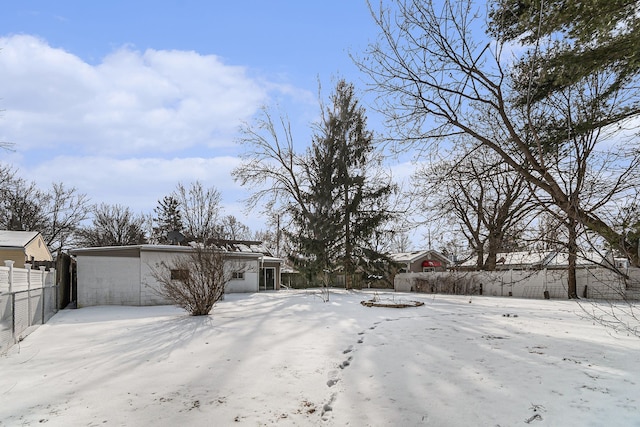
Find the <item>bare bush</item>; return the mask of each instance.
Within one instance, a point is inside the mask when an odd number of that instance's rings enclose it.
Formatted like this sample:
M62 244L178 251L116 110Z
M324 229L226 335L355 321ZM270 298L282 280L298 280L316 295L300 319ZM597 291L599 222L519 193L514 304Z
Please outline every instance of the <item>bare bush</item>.
M474 295L479 294L479 288L475 283L473 277L467 277L464 275L451 274L449 275L434 275L427 277L416 277L414 282L413 289L415 292L422 293L434 293L460 295Z
M209 315L215 304L223 298L226 285L234 275L245 271L246 267L244 263L227 260L221 251L203 247L194 247L191 251L175 256L171 262L162 262L151 268L151 274L159 285L154 289L162 296L170 300L176 305L184 309L194 316Z

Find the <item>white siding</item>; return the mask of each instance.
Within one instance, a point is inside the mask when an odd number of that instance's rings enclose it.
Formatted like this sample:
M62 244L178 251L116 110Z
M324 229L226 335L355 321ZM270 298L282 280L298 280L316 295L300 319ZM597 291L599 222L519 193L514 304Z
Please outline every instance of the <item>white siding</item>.
M244 279L238 280L232 280L228 282L225 289L225 293L242 293L259 292L259 277L257 272L244 272Z
M79 307L98 305L160 305L173 303L158 294L159 284L152 275L153 268L162 268L162 261L168 265L181 253L164 251L142 250L140 256L88 255L77 254L78 284L77 302ZM259 260L254 258L249 260L241 259L235 259L227 260L225 266L231 269L239 269L244 271L244 278L229 281L224 292L228 293L259 292Z
M141 272L140 295L140 305L171 305L172 302L158 294L157 290L161 286L155 279L152 274L152 270L162 268L161 263L163 262L169 264L179 255L175 253L160 252L152 251L141 251Z
M135 257L87 256L77 256L78 266L77 277L78 281L77 292L77 301L78 307L101 305L140 305L140 259Z
M228 270L243 271L244 275L244 279L233 279L228 282L225 289L225 293L238 293L259 292L259 277L258 273L259 269L259 261L255 259L248 260L244 259L230 259L226 261L225 268L229 275L232 273Z

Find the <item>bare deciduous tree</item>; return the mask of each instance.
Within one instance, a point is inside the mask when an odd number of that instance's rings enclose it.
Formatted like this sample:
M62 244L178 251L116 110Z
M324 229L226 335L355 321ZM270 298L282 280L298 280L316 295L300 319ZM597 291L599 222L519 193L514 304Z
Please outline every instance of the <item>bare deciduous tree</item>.
M9 180L5 182L1 190L0 207L0 226L4 229L18 231L36 231L41 232L46 228L47 220L44 207L49 204L50 196L44 192L38 189L34 182L29 182L14 175Z
M251 231L248 226L239 221L234 215L228 215L223 217L220 225L221 233L221 238L229 240L251 240L252 236Z
M195 181L188 188L180 182L171 196L178 202L182 221L187 238L194 240L205 245L209 239L220 238L219 220L221 209L220 205L221 199L221 194L215 187L205 188L200 181Z
M547 195L549 199L566 217L569 259L568 297L577 298L575 275L577 229L583 227L604 237L608 242L629 254L634 264L639 265L637 250L613 225L603 220L612 200L633 187L640 158L640 149L630 147L629 141L614 141L608 127L616 116L618 102L628 105L628 98L638 91L622 93L607 91L616 75L603 72L590 75L548 98L521 104L515 99L522 99L522 70L512 66L519 58L504 57L506 43L489 38L483 30L482 11L471 1L426 2L414 0L396 2L396 11L370 9L381 31L378 42L370 46L367 59L359 61L360 68L369 75L382 95L379 99L401 142L412 147L442 141L453 135L464 134L472 138L476 144L491 149L513 170L525 179L529 185ZM584 192L599 187L598 198L586 197ZM627 119L638 115L638 110L628 110L623 116ZM539 77L533 72L524 77L534 79ZM586 130L579 126L584 123L592 123ZM598 154L606 151L609 155L598 158ZM509 48L511 55L518 52Z
M531 195L525 180L507 167L497 156L487 149L480 148L471 153L463 152L452 160L426 165L418 169L413 177L415 198L420 201L419 206L433 217L445 217L456 223L476 255L478 269L495 270L498 253L512 248L507 248L507 238L521 234L524 221L531 221L535 206L531 201Z
M232 172L234 179L242 185L250 188L254 191L247 201L248 209L254 209L259 206L267 213L279 208L284 211L291 202L302 206L306 206L304 192L308 184L308 177L304 174L305 162L304 157L296 154L293 136L289 120L284 114L276 120L269 110L265 108L253 124L244 126L239 141L246 149L242 156L244 163Z
M11 230L37 231L41 233L50 251L55 252L59 250L68 248L75 238L75 234L81 224L87 217L91 209L86 195L78 192L76 188L65 187L63 183L53 183L49 191L43 191L37 188L36 184L17 177L15 170L8 167L0 167L0 228Z
M218 250L200 245L196 245L187 252L183 254L175 256L172 261L160 263L150 267L152 277L157 281L158 285L153 287L157 292L194 316L209 315L215 304L223 298L226 284L233 278L234 274L241 273L246 270L246 265L243 263L225 259L224 254Z
M129 208L119 205L100 204L94 208L92 225L87 227L81 228L78 232L79 243L87 247L110 246L121 246L143 244L147 242L145 232L145 228L146 218L142 215L136 215L129 210Z
M49 248L53 252L66 249L75 241L75 235L81 224L88 216L90 211L89 203L86 194L79 193L77 189L73 187L69 188L65 187L63 183L54 183L49 194L48 203L45 208L45 213L47 220L47 226L41 231Z

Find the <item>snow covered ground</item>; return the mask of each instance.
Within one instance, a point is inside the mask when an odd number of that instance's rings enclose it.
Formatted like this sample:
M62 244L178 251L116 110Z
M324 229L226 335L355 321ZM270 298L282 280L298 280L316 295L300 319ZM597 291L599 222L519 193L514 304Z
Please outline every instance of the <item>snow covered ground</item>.
M640 426L640 339L593 324L575 302L483 297L456 296L379 293L381 300L422 300L425 306L406 308L363 307L359 301L371 299L373 292L334 291L326 304L316 291L283 291L271 293L228 295L208 317L191 317L175 307L95 307L61 311L0 358L0 425L95 426L294 426L509 426L524 425L555 426Z

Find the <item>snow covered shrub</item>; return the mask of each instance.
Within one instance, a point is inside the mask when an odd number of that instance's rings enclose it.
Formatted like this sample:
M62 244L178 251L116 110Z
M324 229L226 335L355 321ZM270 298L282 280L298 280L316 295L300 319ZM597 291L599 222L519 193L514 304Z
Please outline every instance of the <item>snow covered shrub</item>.
M183 308L193 316L208 315L216 303L223 298L226 284L232 279L233 275L244 271L246 266L242 263L224 259L223 253L214 249L198 246L191 251L176 257L170 262L162 262L151 269L151 274L159 285L155 290L162 296L172 301L178 306Z

